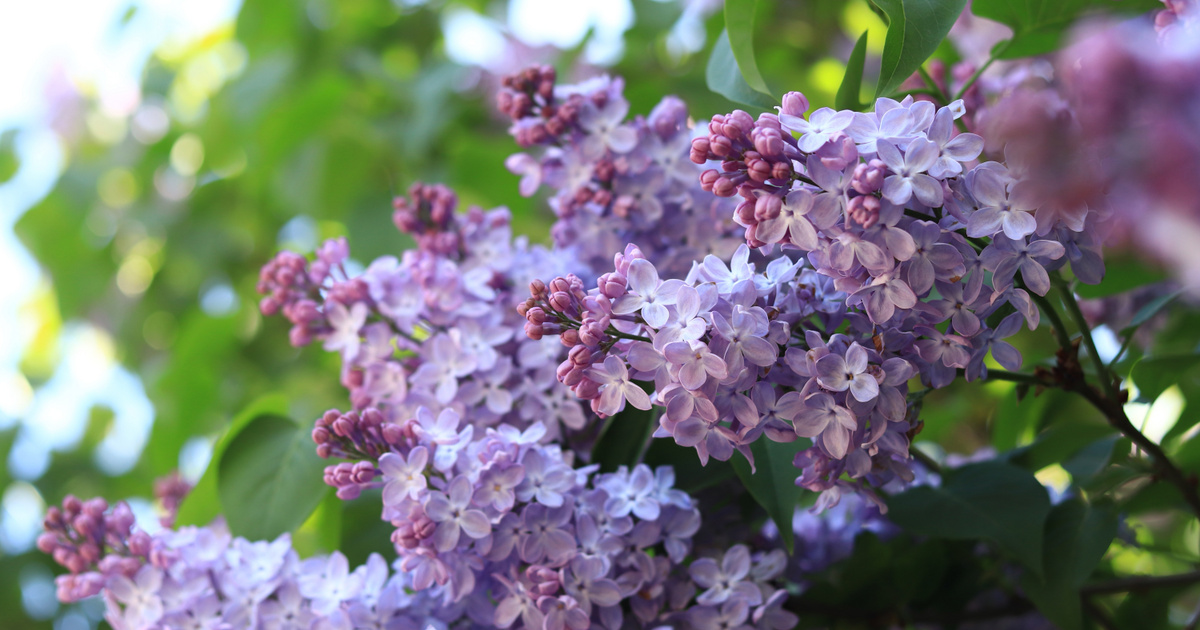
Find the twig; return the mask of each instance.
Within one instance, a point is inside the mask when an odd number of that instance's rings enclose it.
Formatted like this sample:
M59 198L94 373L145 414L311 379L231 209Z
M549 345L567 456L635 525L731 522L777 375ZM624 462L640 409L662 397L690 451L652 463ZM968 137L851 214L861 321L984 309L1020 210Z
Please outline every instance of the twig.
M1119 396L1110 373L1098 352L1088 323L1079 306L1069 285L1056 274L1051 278L1061 294L1064 305L1080 331L1083 342L1087 349L1090 358L1101 382L1101 386L1107 397L1116 400Z
M1157 588L1165 588L1175 586L1184 586L1195 583L1200 582L1200 570L1191 572L1164 576L1134 576L1086 585L1081 589L1081 593L1088 595L1094 595L1131 592Z

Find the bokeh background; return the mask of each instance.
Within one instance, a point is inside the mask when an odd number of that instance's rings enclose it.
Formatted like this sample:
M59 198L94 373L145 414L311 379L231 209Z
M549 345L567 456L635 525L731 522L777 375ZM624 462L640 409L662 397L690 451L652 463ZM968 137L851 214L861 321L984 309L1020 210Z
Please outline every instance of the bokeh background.
M704 71L709 48L722 27L721 2L712 0L204 0L44 0L0 3L0 337L0 621L5 630L40 628L82 630L100 625L98 606L59 606L54 597L54 563L32 548L46 507L69 493L130 501L148 528L154 527L153 480L174 470L195 480L207 464L212 441L238 411L265 395L286 395L294 417L310 417L344 403L335 356L289 347L284 322L261 319L254 290L258 267L281 247L310 253L323 238L347 234L355 260L364 261L408 246L390 223L390 200L415 180L447 182L465 204L510 207L517 231L546 242L552 217L543 200L521 198L503 160L516 149L490 102L499 77L535 62L554 64L568 80L606 71L624 75L633 112L646 113L666 93L682 96L700 121L735 106L705 88ZM803 90L816 106L832 104L854 36L869 27L873 52L882 47L884 26L863 0L840 2L759 2L758 63L772 87ZM1001 382L962 397L952 390L929 396L924 437L963 453L991 442L1004 449L1030 441L1042 414L1065 412L1043 397L1027 420L993 435L988 423L1005 404L1017 412L1011 388ZM1026 359L1037 361L1039 342L1032 336Z

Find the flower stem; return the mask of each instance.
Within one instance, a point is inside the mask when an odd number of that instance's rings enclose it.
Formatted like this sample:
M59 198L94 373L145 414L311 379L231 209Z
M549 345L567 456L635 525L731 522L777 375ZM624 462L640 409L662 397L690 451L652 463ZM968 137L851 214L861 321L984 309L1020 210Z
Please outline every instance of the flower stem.
M997 60L998 56L1004 53L1011 43L1011 39L998 45L993 51L985 63L976 70L959 89L953 97L952 101L963 98L965 94L977 81L984 72Z

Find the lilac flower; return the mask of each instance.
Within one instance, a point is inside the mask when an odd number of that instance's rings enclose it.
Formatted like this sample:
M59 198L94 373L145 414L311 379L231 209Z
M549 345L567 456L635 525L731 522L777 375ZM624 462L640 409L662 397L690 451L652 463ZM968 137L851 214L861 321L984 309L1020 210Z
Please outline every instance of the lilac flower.
M898 273L888 272L873 279L870 284L852 294L851 299L865 302L867 312L872 322L877 324L885 322L891 319L897 309L910 309L916 306L917 300L915 293L908 285L898 278Z
M524 478L515 491L517 498L523 502L535 501L545 506L555 508L562 506L564 502L564 494L575 485L574 472L566 466L547 461L537 450L530 450L523 458Z
M151 565L145 565L139 569L133 579L119 574L110 578L105 587L117 601L124 605L121 621L124 627L136 630L153 627L162 617L164 613L163 603L158 593L163 583L163 571Z
M428 450L423 446L418 446L411 451L406 459L402 454L386 453L379 459L378 465L383 474L385 484L383 492L383 504L389 506L398 504L405 499L418 500L422 491L426 489L428 482L424 472L428 464Z
M756 238L767 243L777 243L783 241L786 235L792 244L802 250L808 251L818 248L819 241L816 228L806 215L814 210L814 195L808 190L800 189L792 191L787 194L778 217L764 221L757 228L755 234Z
M689 575L700 588L707 589L696 598L698 603L705 605L720 605L734 597L750 605L758 605L762 603L762 594L752 582L746 580L750 572L751 564L749 549L744 545L735 545L727 551L719 564L711 558L702 558L694 561L688 568Z
M618 605L622 598L616 583L604 576L608 570L604 562L597 558L588 558L578 555L570 563L566 578L563 583L564 590L576 600L580 609L587 615L591 614L593 605L606 607Z
M935 280L947 280L965 275L966 270L961 253L952 245L939 242L942 232L942 228L935 223L923 221L915 221L907 228L913 239L916 251L902 266L905 280L916 295L923 295L932 288Z
M457 546L461 532L474 539L483 538L491 532L491 526L486 516L482 511L470 508L473 491L471 482L465 476L457 476L449 485L448 494L436 491L431 492L424 508L427 515L438 524L433 539L438 552L449 551Z
M775 364L778 350L776 345L769 342L764 338L768 329L766 313L756 306L748 310L738 306L733 310L731 322L717 312L712 313L713 325L723 342L724 349L722 359L726 365L728 372L736 374L741 372L746 361L761 368Z
M490 506L499 512L506 512L512 509L516 499L514 490L525 478L525 471L523 466L515 465L501 470L493 469L486 472L481 478L472 499L475 504L482 506Z
M699 316L702 308L700 293L692 286L682 285L676 294L675 309L668 321L654 334L653 349L661 350L667 344L677 341L691 341L701 339L707 328L707 324L703 318Z
M849 447L850 433L858 428L858 424L854 414L844 407L837 405L833 397L824 393L814 395L805 400L805 409L797 414L793 420L795 431L801 437L815 438L820 437L821 442L836 460L844 457Z
M867 350L854 342L847 350L844 358L836 354L829 354L819 359L815 364L817 381L825 388L839 393L849 389L855 399L861 402L869 402L879 394L879 386L874 376L867 372L868 362Z
M660 281L657 271L651 263L643 259L636 259L629 264L628 279L630 292L617 299L613 306L613 313L618 314L628 314L640 312L647 325L658 329L666 324L669 316L666 306L675 303L677 292L683 284L680 280L672 279L665 282Z
M450 333L439 333L424 344L422 355L425 360L412 376L412 383L433 387L437 401L442 404L447 404L453 399L458 389L458 378L471 374L477 368L477 361L475 357L464 350L459 342L457 330Z
M623 517L632 513L642 520L657 520L660 513L660 507L655 495L656 489L654 475L646 465L637 465L631 472L623 465L614 473L602 476L596 483L597 487L606 490L610 496L604 507L609 515L615 517Z
M909 142L903 156L895 145L885 140L877 141L878 155L892 172L884 181L883 196L894 204L905 204L915 195L920 202L931 207L941 206L943 201L943 190L935 178L925 173L936 163L938 155L938 146L933 142L920 138L916 138Z
M302 596L297 585L292 581L286 581L275 591L275 598L263 602L259 609L259 619L264 630L309 630L318 616L310 609L308 600Z
M854 120L854 113L849 111L835 111L829 108L821 108L812 112L807 121L800 117L787 114L779 114L780 125L789 130L801 133L798 145L800 150L809 153L814 152L840 132L846 129Z
M572 515L572 507L568 505L558 508L549 508L540 504L530 504L523 510L523 526L526 533L519 539L518 548L521 559L530 564L538 563L547 558L552 563L564 560L575 550L575 539L568 524Z
M632 126L620 124L628 112L628 102L623 99L611 99L602 107L597 107L588 102L580 113L579 124L588 135L583 144L583 154L592 159L600 157L607 149L617 153L627 153L635 147L638 141L637 132Z
M340 302L332 301L327 304L326 315L329 322L333 329L331 334L325 338L324 349L328 351L341 351L343 362L348 363L354 360L358 354L361 342L360 331L363 327L369 314L369 310L366 304L359 302L352 304L349 309Z
M301 573L297 581L300 594L312 601L311 607L314 612L323 615L328 615L344 602L357 596L362 588L362 576L356 573L350 573L347 558L339 552L335 551L327 558L311 558L303 563Z
M969 162L977 158L983 150L984 144L983 138L973 133L963 133L954 135L953 120L957 117L954 113L955 106L962 108L962 101L957 101L949 106L938 109L928 133L929 140L935 143L939 150L939 156L929 170L930 175L937 179L946 179L962 174L962 163Z
M989 237L1001 231L1009 239L1022 239L1036 231L1038 223L1031 213L1037 206L1031 195L1030 187L1007 183L1007 177L995 170L976 168L974 177L969 180L971 195L980 203L980 208L969 217L967 224L967 235L973 237Z
M602 368L591 367L586 372L587 376L601 385L601 392L597 412L607 415L615 415L623 409L626 401L638 409L648 410L651 405L648 395L637 385L630 381L627 367L624 361L614 356L609 355L605 360Z
M1066 253L1064 247L1056 241L1038 240L1028 244L1024 238L1013 240L1001 235L996 235L991 243L980 255L980 259L985 269L993 272L992 284L995 288L1000 289L1011 287L1015 273L1019 270L1027 287L1039 295L1044 295L1050 290L1050 279L1045 267L1034 258L1059 259Z
M710 352L708 346L698 341L669 343L664 349L664 357L679 369L680 384L691 391L702 387L709 376L719 379L724 379L727 375L726 365L723 360Z

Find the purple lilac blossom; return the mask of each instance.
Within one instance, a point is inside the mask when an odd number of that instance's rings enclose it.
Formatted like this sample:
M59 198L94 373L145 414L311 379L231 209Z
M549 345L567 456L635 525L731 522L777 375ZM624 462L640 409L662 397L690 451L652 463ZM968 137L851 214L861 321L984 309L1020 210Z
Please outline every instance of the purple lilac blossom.
M788 442L807 437L814 445L796 455L797 484L826 494L818 505L831 506L847 491L861 491L883 507L873 488L910 477L909 442L919 420L906 405L910 377L918 374L925 388L944 387L961 375L983 379L989 351L1007 369L1019 368L1020 354L1002 339L1039 320L1030 293L1045 295L1050 289L1050 273L1068 262L1082 281L1099 281L1090 258L1066 254L1091 238L1092 226L1107 214L1096 206L1069 213L1046 205L1021 166L985 160L983 137L957 131L952 123L966 112L961 101L940 108L928 101L878 99L873 114L819 110L805 121L802 95L791 93L775 113L753 118L741 110L711 119L708 135L692 141L691 161L715 166L700 175L700 183L718 197L740 197L732 219L745 228L746 243L727 261L710 254L673 278L634 243L627 244L590 292L583 278L570 274L531 285L531 297L517 309L529 320L524 331L534 339L557 334L569 353L556 370L558 378L599 415L614 415L628 402L645 406L633 380L654 384L649 402L664 409L656 435L695 449L702 462L741 454L753 462L749 446L759 438ZM989 316L1008 315L995 330L986 325ZM764 256L751 262L751 247ZM670 284L667 300L656 298ZM645 296L656 297L652 312Z

